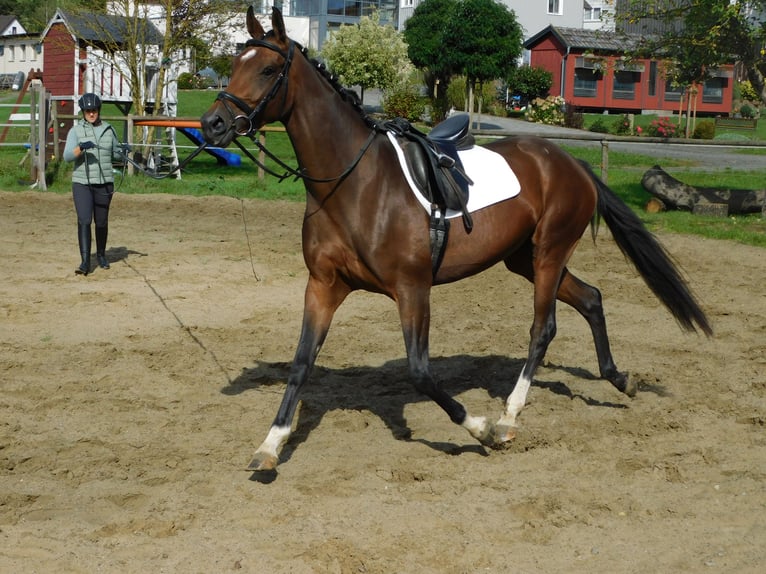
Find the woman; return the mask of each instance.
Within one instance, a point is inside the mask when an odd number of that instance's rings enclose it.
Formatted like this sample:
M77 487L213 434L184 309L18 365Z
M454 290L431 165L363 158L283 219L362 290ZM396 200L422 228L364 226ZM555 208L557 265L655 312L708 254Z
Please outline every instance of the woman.
M95 220L96 252L98 264L102 269L109 269L110 265L106 257L109 206L114 192L113 159L121 158L121 150L118 138L112 126L100 119L101 103L100 97L93 93L84 93L78 102L79 106L83 113L83 119L76 123L68 133L63 156L66 161L74 161L72 180L73 197L78 223L78 240L81 257L81 265L75 270L75 274L86 275L90 274L91 237L91 222Z

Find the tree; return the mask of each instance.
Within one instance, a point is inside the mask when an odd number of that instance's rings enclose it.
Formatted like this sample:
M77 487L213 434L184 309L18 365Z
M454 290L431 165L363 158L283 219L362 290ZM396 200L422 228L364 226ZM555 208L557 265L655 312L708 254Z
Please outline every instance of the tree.
M425 0L416 7L412 15L407 21L403 35L408 47L408 55L412 63L424 72L425 79L429 94L434 94L437 102L445 101L447 90L453 74L446 56L443 43L444 30L453 10L454 10L458 0ZM440 108L445 106L435 106Z
M172 114L161 104L173 98L170 88L176 79L177 69L186 49L202 39L208 45L223 50L229 47L224 44L226 35L220 31L230 17L230 0L162 0L151 3L133 0L111 0L108 4L109 12L94 12L93 8L80 6L68 12L89 32L84 40L90 47L89 56L97 65L109 69L116 63L129 87L132 98L133 109L143 114L145 105L149 103L153 114ZM67 4L82 0L66 0Z
M218 78L218 90L223 88L222 82L224 77L229 78L232 72L233 59L230 55L220 54L209 58L209 64L216 74Z
M448 64L451 69L466 76L467 82L469 112L473 113L473 94L476 84L507 77L516 65L522 51L523 34L513 12L504 5L492 0L458 0L447 22L443 38L443 49Z
M360 86L362 102L365 89L374 88L387 89L393 87L404 77L408 76L412 67L407 55L407 46L400 34L390 25L381 26L379 14L375 12L369 17L362 17L357 25L344 25L324 43L321 53L330 68L339 78L342 83L348 86Z
M752 85L762 102L766 105L766 0L662 0L649 2L645 0L620 0L617 13L617 24L621 29L643 35L639 49L643 53L668 55L675 60L670 74L672 80L682 87L703 81L721 64L737 60L742 64Z

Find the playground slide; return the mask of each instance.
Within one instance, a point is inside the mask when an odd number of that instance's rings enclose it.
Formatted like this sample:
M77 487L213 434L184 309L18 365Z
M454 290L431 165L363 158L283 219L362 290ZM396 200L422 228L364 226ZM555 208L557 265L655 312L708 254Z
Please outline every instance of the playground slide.
M235 167L239 167L241 164L241 157L238 155L217 147L208 147L204 150L215 157L220 165L225 165ZM182 128L180 127L176 130L182 133L196 145L201 144L204 140L200 131L193 128Z

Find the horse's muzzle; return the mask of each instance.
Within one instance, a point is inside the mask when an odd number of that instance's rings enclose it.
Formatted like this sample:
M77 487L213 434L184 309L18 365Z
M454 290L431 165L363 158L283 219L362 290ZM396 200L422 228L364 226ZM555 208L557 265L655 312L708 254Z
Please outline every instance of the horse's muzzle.
M208 144L217 147L225 147L233 140L235 133L230 122L220 115L214 106L201 117L201 125L203 134Z

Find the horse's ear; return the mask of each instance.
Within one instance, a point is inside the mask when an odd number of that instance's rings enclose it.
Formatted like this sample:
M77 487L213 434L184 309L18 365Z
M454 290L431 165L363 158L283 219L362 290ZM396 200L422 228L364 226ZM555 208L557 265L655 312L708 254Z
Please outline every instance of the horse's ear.
M250 35L253 39L259 39L264 38L265 32L261 24L255 16L254 11L252 5L248 7L246 19L247 27L248 31Z
M282 14L280 10L275 6L274 6L272 10L272 30L275 35L275 39L279 42L287 42L288 38L286 32Z

